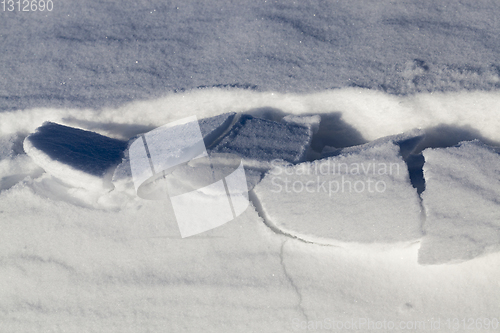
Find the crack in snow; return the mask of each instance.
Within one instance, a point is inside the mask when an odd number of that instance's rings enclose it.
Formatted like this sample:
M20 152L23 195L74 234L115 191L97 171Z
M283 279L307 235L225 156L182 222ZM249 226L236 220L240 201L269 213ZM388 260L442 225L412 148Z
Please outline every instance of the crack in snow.
M297 309L298 307L298 309L306 320L308 323L309 319L302 304L303 300L303 299L302 295L298 287L293 280L291 276L288 272L286 268L286 266L284 262L284 247L288 239L284 240L280 249L280 263L283 269L284 274L285 276L297 295L298 299Z
M420 220L421 222L420 227L422 235L422 237L426 235L425 229L425 225L427 217L426 208L424 204L423 200L420 194L419 195L419 202L421 209L420 216Z

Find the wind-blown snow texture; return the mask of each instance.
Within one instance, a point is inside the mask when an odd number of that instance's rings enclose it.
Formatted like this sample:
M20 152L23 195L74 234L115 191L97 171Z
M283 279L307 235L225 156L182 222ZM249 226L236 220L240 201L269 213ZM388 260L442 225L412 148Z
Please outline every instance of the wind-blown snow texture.
M500 85L499 36L500 27L497 23L500 9L496 2L487 0L398 2L390 1L254 1L245 3L228 1L127 1L111 2L70 0L55 2L53 12L2 12L0 23L0 59L0 111L34 107L91 107L116 106L133 100L159 97L172 90L182 90L208 86L230 86L281 92L308 92L349 86L362 87L402 94L426 91L455 91L463 89L497 89Z

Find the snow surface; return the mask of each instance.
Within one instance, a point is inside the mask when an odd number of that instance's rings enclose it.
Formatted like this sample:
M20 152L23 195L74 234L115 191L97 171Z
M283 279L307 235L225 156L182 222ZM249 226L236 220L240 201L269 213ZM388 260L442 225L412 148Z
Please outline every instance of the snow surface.
M260 91L308 93L347 87L359 87L398 94L421 92L456 91L467 89L494 90L500 87L498 55L500 51L498 18L500 9L495 1L481 0L452 1L448 0L415 2L386 0L376 1L277 1L261 0L243 3L224 0L204 1L125 1L104 3L96 0L69 0L57 4L52 12L30 12L30 19L16 12L3 15L0 24L1 57L3 65L0 69L0 110L12 110L41 107L101 108L107 106L117 106L139 99L153 99L175 90L182 92L201 87L238 87Z
M491 147L500 147L500 45L498 41L500 5L493 1L261 1L241 3L226 1L71 1L55 2L53 12L0 12L0 328L2 332L268 332L333 331L318 325L327 319L358 324L357 331L427 331L439 320L438 332L456 332L457 321L462 331L482 332L500 312L498 224L498 151ZM161 126L191 116L197 116L208 150L223 146L258 164L246 165L245 173L250 191L250 206L233 221L198 235L182 240L170 201L138 198L131 178L126 149L134 139ZM398 177L380 176L390 186L376 198L362 192L329 200L326 196L269 193L270 166L295 170L332 161L369 162L373 159L400 165ZM183 179L185 186L195 187L206 180L210 168L199 159L174 170L172 180ZM57 123L63 131L37 148L30 139L45 122ZM125 149L122 161L106 158L109 147L98 142L119 142ZM394 330L358 326L362 319L381 324L394 321ZM93 149L103 155L90 164L91 158L66 160ZM93 172L96 161L101 163L109 173ZM241 125L244 119L257 119L251 128ZM248 144L251 137L265 153ZM64 147L55 155L46 147ZM294 174L294 179L307 180L307 176ZM220 172L232 170L230 162ZM356 331L353 327L334 331Z

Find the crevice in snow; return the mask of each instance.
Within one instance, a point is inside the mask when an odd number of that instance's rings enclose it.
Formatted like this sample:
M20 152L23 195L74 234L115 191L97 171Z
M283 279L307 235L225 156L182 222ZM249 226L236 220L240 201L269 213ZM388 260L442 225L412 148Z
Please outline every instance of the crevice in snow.
M425 206L423 202L422 194L425 190L425 178L423 172L423 166L425 162L424 156L421 152L417 154L411 154L404 160L408 168L409 175L410 181L412 185L417 191L421 212L420 211L421 231L423 235L425 235L425 231L424 227L427 216Z
M412 185L417 191L419 195L425 190L425 179L423 173L423 166L425 162L424 156L420 153L418 154L411 154L404 160L407 166L409 174L410 181Z
M289 240L284 240L281 246L280 251L280 263L282 267L284 275L296 293L298 298L298 303L297 307L307 322L308 321L309 321L308 317L302 304L303 300L303 297L298 287L293 280L291 276L288 272L284 261L284 247L286 243Z

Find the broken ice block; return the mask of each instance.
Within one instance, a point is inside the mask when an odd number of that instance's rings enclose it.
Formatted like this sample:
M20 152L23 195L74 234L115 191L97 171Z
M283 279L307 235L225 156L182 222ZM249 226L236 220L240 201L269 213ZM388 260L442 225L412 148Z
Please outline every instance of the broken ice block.
M421 237L421 209L418 194L411 184L406 164L400 154L400 147L389 137L375 142L347 149L336 156L321 160L294 165L285 166L277 165L268 172L260 184L255 187L254 191L263 214L270 224L283 232L308 241L332 244L341 242L390 243L415 240Z
M427 149L422 152L425 158L424 171L426 188L422 195L427 217L424 226L425 235L419 253L419 262L423 264L435 264L468 260L473 258L489 250L496 250L500 244L500 156L497 151L477 140L462 143L455 147L432 149Z

